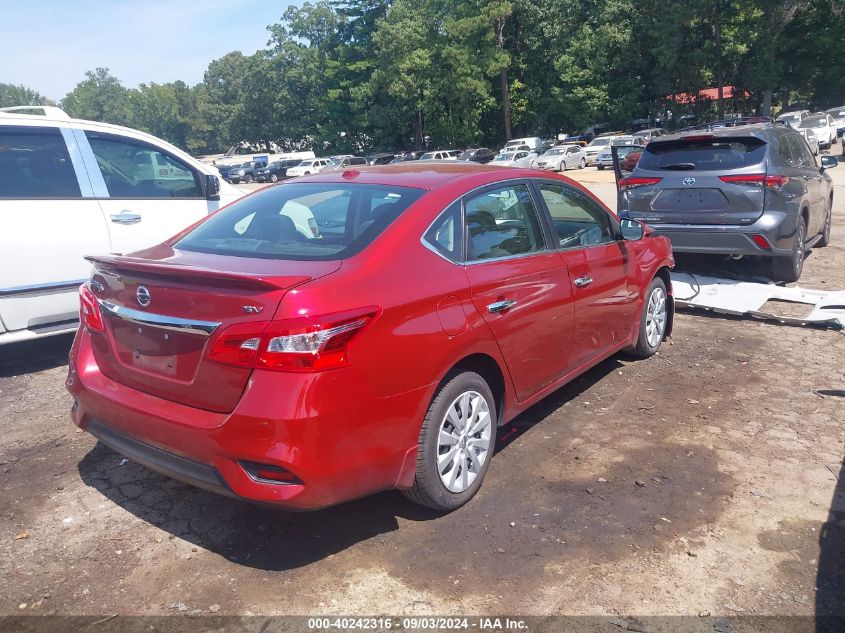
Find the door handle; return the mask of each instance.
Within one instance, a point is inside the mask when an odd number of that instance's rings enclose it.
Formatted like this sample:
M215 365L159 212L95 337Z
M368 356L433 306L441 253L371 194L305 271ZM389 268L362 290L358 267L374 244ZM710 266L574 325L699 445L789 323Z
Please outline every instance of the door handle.
M504 312L508 310L517 304L517 300L502 300L490 304L487 306L489 313L499 313Z
M574 280L574 285L579 288L586 287L593 283L593 278L585 275Z
M111 214L110 218L112 222L120 224L135 224L141 222L142 218L140 214L124 211L118 214Z

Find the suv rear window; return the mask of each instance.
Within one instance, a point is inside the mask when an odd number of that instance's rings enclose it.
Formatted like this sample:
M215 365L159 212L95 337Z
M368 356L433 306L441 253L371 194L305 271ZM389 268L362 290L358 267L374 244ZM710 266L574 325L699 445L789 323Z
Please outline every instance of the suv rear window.
M718 170L742 168L763 162L765 155L765 142L755 137L711 137L713 138L685 139L666 141L653 141L648 145L638 163L638 170Z
M343 259L359 252L368 245L394 220L423 194L424 190L400 187L341 183L292 183L278 187L268 188L231 204L186 235L174 245L178 249L223 255L288 260L322 260Z

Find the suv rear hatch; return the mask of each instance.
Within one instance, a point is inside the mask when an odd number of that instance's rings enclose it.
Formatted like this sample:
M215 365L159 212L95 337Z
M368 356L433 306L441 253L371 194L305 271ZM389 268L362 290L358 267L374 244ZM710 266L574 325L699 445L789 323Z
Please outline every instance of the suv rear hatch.
M629 218L653 223L668 224L716 225L744 225L753 223L762 215L765 203L766 142L758 137L749 135L721 136L706 134L698 134L665 141L652 141L644 151L632 176L620 181L620 210L624 210Z
M160 247L164 251L160 257L140 259L116 256L89 257L96 268L91 284L100 305L105 332L91 337L95 357L101 371L112 380L149 394L186 405L217 412L229 412L233 410L249 380L252 369L221 364L210 359L209 355L218 334L231 324L271 320L286 292L296 286L340 269L340 261L314 261L262 260L239 257L214 256L215 268L206 268L209 258L200 254Z

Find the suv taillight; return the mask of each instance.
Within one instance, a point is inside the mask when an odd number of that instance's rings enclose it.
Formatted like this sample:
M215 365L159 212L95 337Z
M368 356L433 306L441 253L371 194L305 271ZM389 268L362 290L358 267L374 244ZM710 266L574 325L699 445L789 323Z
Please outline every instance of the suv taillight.
M726 183L743 184L752 184L764 186L768 188L780 188L787 184L789 180L789 176L758 174L743 174L719 176L720 180Z
M97 298L86 284L82 284L79 289L80 301L80 320L83 326L91 331L98 332L104 332L104 327L100 307Z
M619 180L618 185L621 190L628 190L643 186L653 185L662 181L662 178L658 177L624 177Z
M378 308L370 307L351 311L320 316L274 321L265 321L234 324L223 330L213 345L210 358L218 362L236 366L294 372L308 372L328 370L349 365L349 343L380 312Z

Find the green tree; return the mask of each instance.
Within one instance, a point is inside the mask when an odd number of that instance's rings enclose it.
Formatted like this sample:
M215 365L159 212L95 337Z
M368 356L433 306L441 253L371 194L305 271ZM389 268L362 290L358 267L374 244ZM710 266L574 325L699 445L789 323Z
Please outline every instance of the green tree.
M117 78L111 75L108 68L99 67L95 70L85 72L85 79L76 86L61 102L62 108L70 115L74 117L118 124L132 124L132 112L129 102L129 94Z
M0 83L0 107L4 107L28 105L44 105L55 106L54 102L34 90L23 85L16 85L4 83Z

